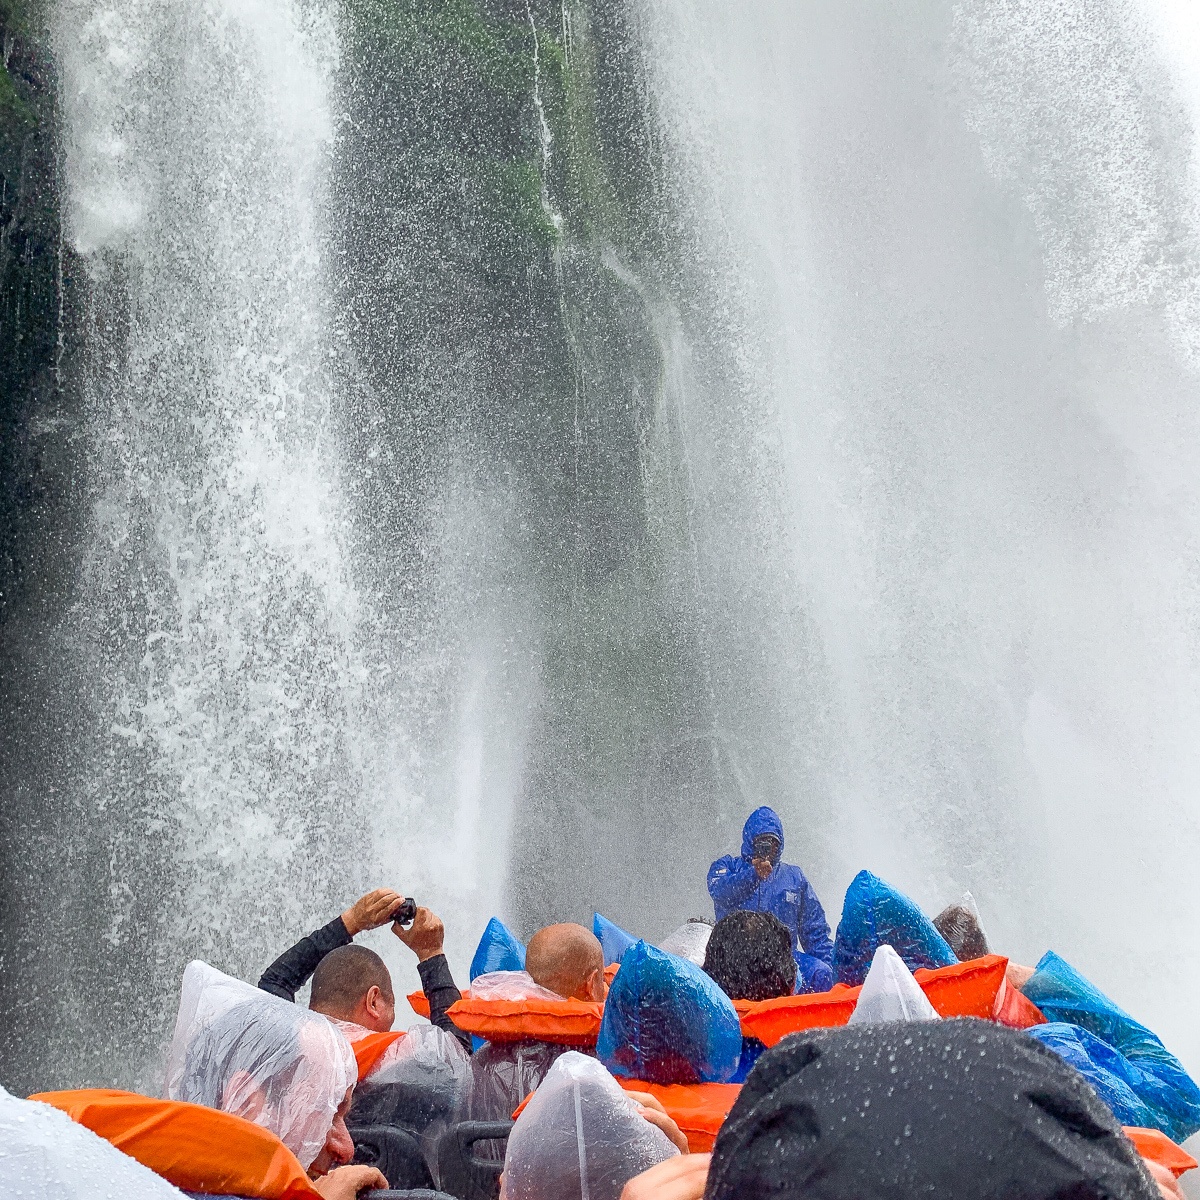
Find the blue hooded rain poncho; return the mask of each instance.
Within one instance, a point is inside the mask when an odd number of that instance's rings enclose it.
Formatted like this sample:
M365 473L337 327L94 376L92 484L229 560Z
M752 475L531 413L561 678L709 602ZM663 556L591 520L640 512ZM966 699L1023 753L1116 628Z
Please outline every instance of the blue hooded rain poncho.
M784 838L782 821L771 807L763 806L752 812L744 826L740 856L725 855L710 866L707 882L717 921L734 911L745 910L769 912L783 922L793 933L793 952L799 971L797 991L824 991L833 985L831 965L833 949L829 926L822 905L804 874L797 866L780 862L765 880L760 880L751 860L754 840L765 833L779 838L782 853Z

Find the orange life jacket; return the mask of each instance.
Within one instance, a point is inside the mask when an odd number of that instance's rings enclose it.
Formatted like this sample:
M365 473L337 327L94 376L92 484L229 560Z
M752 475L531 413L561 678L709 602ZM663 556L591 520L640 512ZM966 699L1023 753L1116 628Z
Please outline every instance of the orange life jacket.
M742 1085L709 1083L692 1085L663 1085L619 1078L617 1082L627 1091L648 1093L658 1100L686 1137L692 1153L701 1153L711 1151L718 1133L740 1093ZM519 1118L537 1092L528 1094L512 1114L513 1121Z
M429 1019L431 1014L429 1002L423 991L418 991L408 994L407 999L414 1012L425 1019ZM611 985L619 969L619 964L613 963L605 968L604 975L606 983ZM464 1000L471 998L469 989L461 993Z
M1177 1178L1187 1171L1196 1168L1199 1164L1195 1158L1157 1129L1134 1127L1123 1127L1123 1132L1133 1143L1139 1155L1167 1169Z
M690 1151L694 1153L705 1153L712 1150L719 1132L741 1091L742 1084L705 1083L692 1085L663 1085L619 1078L620 1085L627 1091L648 1093L658 1099L687 1139Z
M997 996L994 1020L1011 1028L1020 1029L1027 1029L1047 1022L1046 1017L1019 989L1013 986L1006 978L1002 984Z
M389 1031L387 1032L373 1032L352 1042L352 1047L358 1068L358 1079L360 1083L367 1078L390 1047L405 1036L405 1031Z
M788 1034L811 1028L835 1027L846 1024L856 1005L861 989L839 984L827 992L784 997L753 1003L737 1002L744 1036L756 1038L769 1047L774 1046Z
M996 954L936 969L920 968L913 975L941 1017L976 1017L995 1020L1021 1028L1043 1023L1045 1019L1036 1007L1006 982L1007 959ZM862 989L836 985L830 992L779 998L739 1007L744 1035L757 1038L770 1048L788 1034L809 1028L832 1027L847 1024Z
M181 1190L211 1194L244 1196L259 1200L313 1200L320 1197L297 1158L273 1133L240 1117L195 1104L150 1098L133 1093L100 1088L37 1094L29 1098L57 1108Z
M459 1029L488 1041L500 1043L527 1040L538 1040L560 1045L590 1047L597 1042L603 1014L603 1003L567 999L555 1000L532 998L518 1000L478 999L466 994L449 1009L449 1015Z

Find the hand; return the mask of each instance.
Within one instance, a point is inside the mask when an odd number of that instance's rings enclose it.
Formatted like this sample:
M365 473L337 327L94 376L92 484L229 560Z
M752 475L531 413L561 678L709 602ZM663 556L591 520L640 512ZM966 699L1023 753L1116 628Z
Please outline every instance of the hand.
M760 880L766 880L772 874L774 867L769 859L760 859L756 858L751 860L754 868Z
M621 1194L621 1200L702 1200L706 1185L711 1154L697 1154L674 1157L662 1162L630 1180L625 1186Z
M658 1099L651 1094L627 1090L626 1094L637 1103L641 1115L650 1123L661 1130L684 1155L690 1154L690 1150L686 1137Z
M1184 1200L1184 1194L1178 1182L1172 1172L1159 1164L1142 1157L1143 1165L1154 1181L1163 1200Z
M403 903L404 895L391 889L379 888L363 896L350 908L340 915L351 938L364 931L384 925L389 921L393 913Z
M324 1200L355 1200L361 1190L386 1190L389 1186L387 1179L377 1168L363 1165L351 1165L334 1169L324 1176L313 1181L313 1186Z
M444 924L429 908L418 907L412 924L407 929L397 924L392 924L392 931L402 942L417 954L418 961L422 962L443 953L444 935Z

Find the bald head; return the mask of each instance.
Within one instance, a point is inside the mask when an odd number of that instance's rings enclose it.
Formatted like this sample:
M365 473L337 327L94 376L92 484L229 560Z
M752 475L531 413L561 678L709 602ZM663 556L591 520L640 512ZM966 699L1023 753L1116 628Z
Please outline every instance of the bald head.
M585 1000L602 1000L608 988L604 980L604 957L600 941L582 925L566 923L547 926L533 935L528 944L526 954L526 970L536 983L566 998Z
M392 981L387 967L378 954L363 946L349 944L333 950L320 961L312 978L310 1008L325 1015L356 1023L380 1032L389 1031L394 1020L394 995Z

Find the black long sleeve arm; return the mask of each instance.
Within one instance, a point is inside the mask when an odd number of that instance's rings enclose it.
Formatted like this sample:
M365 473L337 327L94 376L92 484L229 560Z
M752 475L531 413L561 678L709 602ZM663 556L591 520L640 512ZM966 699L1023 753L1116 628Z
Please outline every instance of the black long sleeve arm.
M449 1008L462 996L452 977L448 962L444 954L440 954L418 963L418 970L423 991L429 1003L431 1023L457 1038L470 1055L471 1049L471 1036L458 1028L448 1014Z
M323 958L335 948L349 944L352 939L339 915L326 925L303 938L274 961L264 972L258 983L260 989L294 1003L296 993L310 978Z

